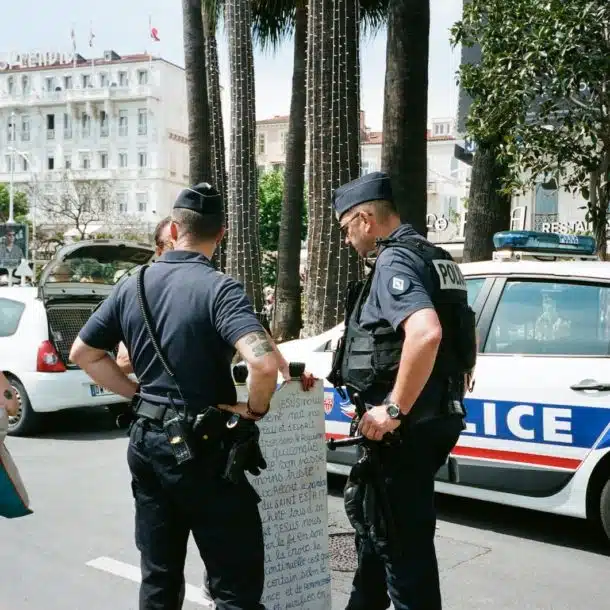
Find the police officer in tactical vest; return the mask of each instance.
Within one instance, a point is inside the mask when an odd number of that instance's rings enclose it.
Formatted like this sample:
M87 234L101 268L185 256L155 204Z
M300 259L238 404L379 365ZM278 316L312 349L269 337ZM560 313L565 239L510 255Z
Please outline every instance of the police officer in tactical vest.
M224 233L222 199L217 190L205 183L181 191L171 214L170 232L174 249L165 252L154 264L118 285L83 327L69 357L102 386L131 399L136 419L131 428L128 455L136 513L136 543L141 554L140 610L177 610L182 606L181 592L188 537L191 531L207 568L209 589L218 610L260 610L264 579L264 551L258 496L246 477L246 470L256 475L266 466L260 451L256 422L267 413L276 385L279 364L273 347L243 290L235 280L216 271L210 260ZM238 403L230 365L236 349L249 366L249 403ZM122 340L127 347L139 386L126 377L107 353Z
M346 509L356 529L358 565L347 610L381 610L389 607L388 592L396 610L441 610L441 599L434 541L436 520L434 504L434 478L463 431L465 380L474 367L476 355L474 315L467 303L466 285L459 268L447 252L424 239L409 224L402 224L393 201L389 176L381 172L367 174L335 190L332 204L346 241L363 257L376 254L374 265L364 280L347 290L345 334L339 344L329 379L339 388L345 387L357 408L357 425L375 460L366 467L363 459L353 468L345 492Z

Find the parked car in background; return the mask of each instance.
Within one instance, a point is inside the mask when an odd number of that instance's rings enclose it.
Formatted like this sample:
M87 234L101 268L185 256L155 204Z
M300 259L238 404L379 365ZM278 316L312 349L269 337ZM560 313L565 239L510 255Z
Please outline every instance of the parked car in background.
M36 430L42 414L71 408L107 405L117 416L129 409L125 399L95 384L87 374L69 361L70 348L78 333L93 311L111 291L116 283L126 274L151 260L155 250L147 244L103 239L78 242L60 248L53 259L43 269L38 287L0 287L0 367L19 395L20 409L17 415L9 419L9 435L33 434Z

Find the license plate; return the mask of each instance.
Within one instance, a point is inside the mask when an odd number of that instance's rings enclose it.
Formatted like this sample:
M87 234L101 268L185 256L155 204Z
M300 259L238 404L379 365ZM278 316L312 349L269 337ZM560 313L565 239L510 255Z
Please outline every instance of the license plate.
M98 385L92 384L90 386L90 391L92 396L94 397L108 395L112 394L114 393Z

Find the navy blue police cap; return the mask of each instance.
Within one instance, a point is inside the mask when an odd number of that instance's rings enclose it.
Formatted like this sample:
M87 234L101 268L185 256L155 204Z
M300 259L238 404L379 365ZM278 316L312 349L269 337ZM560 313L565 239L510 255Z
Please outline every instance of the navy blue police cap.
M383 172L372 172L356 179L337 188L333 193L332 202L337 218L340 219L347 211L356 206L367 202L380 200L393 201L391 182L389 176Z
M223 205L222 198L218 190L208 183L203 182L191 187L187 187L180 192L174 204L174 209L179 208L188 209L203 215L214 214L218 214L223 212Z

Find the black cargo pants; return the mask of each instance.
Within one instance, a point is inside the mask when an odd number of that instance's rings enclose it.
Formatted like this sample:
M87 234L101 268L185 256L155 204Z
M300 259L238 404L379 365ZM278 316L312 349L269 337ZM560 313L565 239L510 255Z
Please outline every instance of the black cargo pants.
M265 610L261 603L264 581L264 546L257 494L248 483L236 485L222 479L218 474L219 464L204 454L178 466L162 427L149 421L139 420L132 426L128 451L128 462L132 477L132 489L135 502L135 532L136 544L141 554L142 581L140 591L139 610L181 610L184 593L184 570L188 538L191 531L207 571L209 590L218 610Z
M396 532L402 553L401 558L388 560L380 557L367 539L356 538L356 547L358 555L358 567L355 574L350 598L346 610L386 610L390 605L390 598L396 610L442 610L437 560L434 542L436 523L436 514L434 502L434 479L437 471L445 462L450 452L455 445L463 428L463 420L458 415L430 420L417 424L406 433L401 447L380 451L381 465L396 527Z

